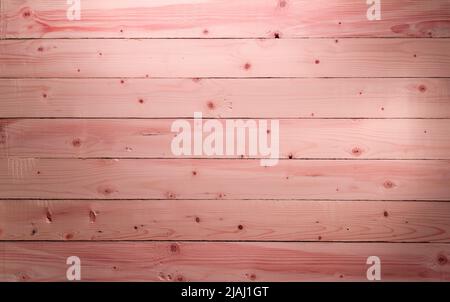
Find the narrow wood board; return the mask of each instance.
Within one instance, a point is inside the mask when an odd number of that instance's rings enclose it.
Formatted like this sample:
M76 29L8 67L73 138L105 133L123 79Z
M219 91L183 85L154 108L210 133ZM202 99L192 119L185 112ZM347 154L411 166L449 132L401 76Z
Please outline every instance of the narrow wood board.
M82 1L80 20L70 21L67 16L70 5L66 1L36 0L2 0L3 15L0 19L1 36L8 38L25 38L56 37L60 38L105 37L126 38L124 37L169 38L177 37L204 38L294 37L450 37L450 4L444 0L396 0L383 2L381 9L381 20L369 21L367 17L368 5L366 1L354 0L244 0L210 0L206 1L188 0L130 0L126 1L108 0Z
M267 120L268 127L263 133L272 145L275 138L275 132L269 128L272 122L279 123L279 134L280 158L338 159L450 159L450 120L408 119L394 120L384 119L374 120L324 119L288 120ZM111 119L107 120L75 119L12 119L0 121L0 157L57 158L179 158L172 153L171 146L178 132L170 130L176 120L166 119ZM246 153L229 155L225 153L227 131L226 124L234 120L220 120L223 130L222 135L223 155L192 155L180 157L211 158L239 158L244 157L261 158L260 150L254 155L248 155L250 135L247 128L243 142L246 146ZM194 144L193 139L194 119L188 120L190 126L191 144ZM255 125L260 127L266 120L256 120ZM237 147L237 131L234 129L234 142ZM212 133L206 130L203 135L204 140ZM202 120L205 128L207 120ZM256 136L256 141L260 141Z
M450 77L450 39L421 39L358 38L354 39L211 39L125 39L88 39L0 40L0 65L2 72L0 77L26 78L35 77L51 78L55 77L68 78L97 77L161 77L165 78L182 77L237 77L241 78L256 77L429 77Z
M436 118L450 118L450 79L409 78L384 79L378 78L344 79L328 78L326 79L0 79L0 117L80 117L99 118L115 117L164 118L193 117L193 112L202 112L204 117L219 118L247 117L254 118Z
M65 260L72 255L81 259L81 277L83 281L267 281L367 281L366 272L369 267L366 263L368 257L375 256L380 258L382 267L381 276L383 281L450 281L450 267L448 260L450 256L450 244L337 243L233 243L201 242L195 243L175 242L94 242L90 243L78 242L69 243L65 242L0 242L0 257L4 261L0 269L0 281L67 281L66 274L68 267Z
M228 240L277 241L318 241L417 242L450 242L450 202L406 202L353 201L229 200L225 201L209 200L156 200L152 201L132 200L1 200L0 205L0 240L54 240L58 241L85 240L93 241L114 240Z
M450 200L450 160L286 160L280 160L278 165L270 167L261 166L260 160L222 159L218 160L204 159L39 159L11 157L7 159L0 159L0 198L107 199L346 199L357 200L361 199L380 200Z

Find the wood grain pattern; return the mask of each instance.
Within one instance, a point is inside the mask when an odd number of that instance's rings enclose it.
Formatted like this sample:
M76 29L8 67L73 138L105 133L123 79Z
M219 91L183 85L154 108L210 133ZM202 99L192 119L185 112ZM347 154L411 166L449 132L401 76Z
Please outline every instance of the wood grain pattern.
M281 160L277 166L269 167L262 167L259 160L251 160L171 159L22 159L13 157L0 160L0 198L16 198L97 199L224 199L344 199L407 200L450 200L450 160L387 160L383 161L315 160Z
M119 0L91 0L82 2L81 21L71 21L67 19L66 12L69 6L65 1L37 0L3 0L2 32L2 36L7 38L52 37L76 38L85 37L160 37L220 38L227 37L274 37L276 32L281 37L361 37L450 37L450 4L444 0L400 0L388 1L382 5L382 20L373 22L367 20L366 13L368 6L365 1L353 0L282 0L210 0L206 1L180 0L159 0L155 1L133 0L124 2Z
M315 120L280 120L280 158L369 159L450 159L450 120L369 120L355 120L337 119ZM171 143L176 133L171 131L171 125L175 120L160 119L154 120L114 120L45 119L19 120L0 120L0 132L5 138L0 145L0 157L4 158L10 156L36 158L97 158L101 157L122 158L178 158L171 152ZM199 158L239 158L245 154L236 154L228 156L188 156ZM220 121L225 129L225 120ZM193 130L193 119L189 120ZM248 145L249 137L247 132L246 142ZM249 156L244 157L260 158L260 156ZM205 131L204 138L210 133ZM268 137L274 137L271 132Z
M38 0L0 0L0 281L66 281L67 257L74 255L81 257L83 281L366 281L367 257L375 255L381 258L383 281L450 281L450 2L446 0L400 0L382 1L381 21L367 21L365 0L82 0L81 21L68 21L66 1ZM265 168L258 157L238 154L229 158L175 158L170 150L172 122L177 118L191 119L195 111L210 119L281 119L279 165Z
M217 118L243 117L258 118L359 118L450 118L450 78L430 79L425 78L413 79L402 78L392 79L365 78L361 79L329 79L125 79L0 79L0 117L7 117L129 117L164 118L193 117L193 112L203 112L203 116Z
M104 242L100 243L34 242L0 242L1 256L5 263L0 268L0 281L66 281L66 258L75 254L83 260L82 277L84 281L254 281L366 281L366 271L369 266L365 262L369 256L378 255L382 262L382 281L411 281L450 280L450 266L447 261L450 256L450 245L446 244L330 243L222 243L202 242L198 243L148 242Z
M2 70L1 77L63 77L222 77L410 77L450 77L450 39L367 39L325 39L274 39L270 40L256 39L160 39L141 40L102 39L100 43L95 39L0 40L0 66Z
M37 200L23 200L19 201L3 200L0 204L0 240L87 240L91 241L114 240L238 240L277 241L352 241L405 242L450 242L450 203L436 202L397 202L361 201L318 201L260 200L157 200L151 201L129 200L59 200L55 201Z

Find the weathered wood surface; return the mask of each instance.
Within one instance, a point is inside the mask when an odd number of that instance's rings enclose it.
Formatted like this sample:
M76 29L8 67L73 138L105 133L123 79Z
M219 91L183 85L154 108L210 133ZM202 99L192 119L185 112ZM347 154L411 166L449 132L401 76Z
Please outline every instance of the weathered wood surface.
M90 243L78 242L0 242L0 248L3 264L0 268L0 281L66 281L66 259L70 256L78 256L82 261L82 280L88 281L248 281L367 281L366 272L369 266L365 263L369 256L377 255L382 262L382 281L413 281L450 280L450 266L448 262L450 255L450 244L341 243L231 243L203 242L194 243L154 242L94 242Z
M40 77L50 78L55 77L67 78L98 77L235 77L243 78L250 77L450 77L450 39L421 39L357 38L353 39L273 39L269 40L255 39L130 39L102 39L101 43L96 39L0 40L0 66L2 70L1 77L15 77L19 78Z
M383 281L450 281L450 133L450 2L446 0L395 0L382 2L382 21L367 21L365 0L128 0L82 0L81 20L68 21L66 1L36 0L0 0L0 281L66 281L66 258L73 255L81 257L83 281L366 281L367 256L381 257ZM241 158L173 158L170 148L170 124L177 118L192 118L195 111L208 118L281 119L280 163L273 167L260 167L260 159Z
M8 158L0 160L0 198L44 198L67 199L87 198L120 199L295 199L346 199L357 200L362 199L385 200L448 200L450 195L450 160L287 160L281 160L278 165L271 167L260 166L260 160L232 159L54 159Z
M357 120L340 119L308 120L279 120L280 158L336 159L450 159L450 120L444 119L371 120L363 119ZM9 156L35 158L97 158L101 157L122 158L179 158L171 152L171 143L177 133L171 131L171 126L175 120L161 119L149 120L139 119L135 120L113 119L106 120L76 119L14 119L0 121L0 135L5 138L0 142L0 158ZM227 158L253 157L260 158L259 154L255 156L236 154L232 155L197 156L193 155L187 157ZM273 140L274 132L269 132L268 137ZM249 134L247 130L246 137L247 147L249 142ZM220 120L225 130L226 120ZM189 119L192 130L194 121ZM210 132L205 132L203 136L207 137ZM235 133L235 147L238 142ZM223 144L226 145L224 133Z
M450 78L436 79L425 78L411 79L406 78L386 79L378 78L344 79L325 79L0 79L0 117L105 117L124 118L129 117L164 118L193 117L193 112L202 112L204 117L223 118L241 117L258 118L429 118L450 118Z
M113 0L96 0L82 1L81 12L81 20L71 21L66 17L69 6L66 1L36 0L2 0L1 37L12 38L37 38L41 37L76 38L86 37L93 38L113 37L118 38L130 37L161 38L185 37L196 38L240 38L257 37L272 38L276 35L281 38L288 37L450 37L450 3L445 0L394 0L382 2L382 19L376 22L367 20L366 13L369 6L366 1L354 0L244 0L211 0L207 1L165 0L152 1L136 0L129 1Z
M91 241L114 240L236 240L269 241L335 241L416 242L450 242L450 203L436 202L414 202L346 201L230 200L225 201L209 200L110 200L106 201L92 200L2 200L0 204L0 240L87 240Z

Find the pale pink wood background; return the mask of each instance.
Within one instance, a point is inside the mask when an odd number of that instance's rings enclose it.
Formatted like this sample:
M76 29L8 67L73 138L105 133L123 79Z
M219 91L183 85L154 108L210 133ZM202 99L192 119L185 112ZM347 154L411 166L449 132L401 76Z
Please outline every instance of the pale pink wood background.
M68 254L82 257L84 281L365 281L367 256L381 257L383 281L416 280L450 280L450 2L446 0L382 0L382 21L367 21L365 0L82 0L82 20L67 21L65 1L39 0L2 0L0 7L0 281L65 281ZM259 158L238 155L227 158L174 157L170 150L170 125L177 118L191 119L197 110L207 118L280 119L280 163L273 167L261 167Z

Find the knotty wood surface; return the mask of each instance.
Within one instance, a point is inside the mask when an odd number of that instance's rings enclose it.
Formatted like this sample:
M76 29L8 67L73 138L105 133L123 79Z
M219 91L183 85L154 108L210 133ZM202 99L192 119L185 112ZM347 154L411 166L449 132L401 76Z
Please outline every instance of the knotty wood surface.
M450 44L447 39L416 39L380 38L376 39L362 38L338 39L143 39L101 39L101 43L93 39L0 40L0 54L3 59L1 64L3 77L25 78L32 77L52 78L113 77L160 77L164 78L195 77L239 77L372 77L450 77Z
M366 281L367 257L378 256L382 263L382 281L450 281L450 13L449 0L382 0L382 21L367 21L365 0L128 0L82 0L81 21L68 21L66 1L36 0L1 0L0 5L0 281L66 281L66 258L75 255L81 258L83 281ZM178 119L192 120L195 111L210 119L280 119L280 161L275 167L260 166L260 157L238 154L224 158L201 156L175 157L170 150L172 122Z
M334 158L349 159L450 159L450 120L446 119L328 119L324 120L316 119L280 119L280 158L332 159ZM72 157L92 158L99 157L122 158L174 158L171 149L171 142L176 133L170 131L174 119L97 119L13 119L0 122L1 133L6 137L6 143L0 145L0 158L10 156L36 158L63 158ZM228 157L237 158L250 156L242 154L229 156L194 156L198 157ZM220 120L225 130L225 120ZM249 138L247 132L246 141L247 147ZM193 119L190 123L193 130Z
M50 0L7 0L2 4L2 36L9 38L31 38L51 37L78 38L82 37L99 38L147 37L174 38L184 37L195 38L229 38L274 37L276 32L281 37L450 37L450 4L444 0L399 0L382 2L383 18L378 22L371 23L367 21L365 12L368 6L365 1L353 0L228 0L197 1L193 0L133 0L129 1L109 0L82 1L82 19L76 23L70 22L66 17L67 5L63 2L57 2Z
M220 280L243 281L366 281L366 259L374 254L385 260L383 275L386 281L413 280L429 281L434 280L449 280L450 274L447 260L450 256L448 245L444 244L347 243L235 243L199 242L195 243L181 242L58 242L22 242L0 243L4 261L9 264L4 269L2 275L4 280L15 281L41 281L58 280L65 281L66 263L67 256L75 254L84 260L84 281L117 281L121 280L146 281L216 281Z
M221 118L410 118L450 118L450 80L446 78L419 78L415 79L403 78L387 79L383 78L343 79L331 78L319 79L193 79L0 79L0 114L4 117L49 117L128 118L133 117L144 118L172 118L185 117L192 118L194 112L202 112L204 117Z
M450 204L443 202L393 202L366 201L254 200L116 200L103 201L97 200L26 200L18 202L3 199L0 203L0 214L6 218L0 224L1 240L52 240L56 241L89 240L95 241L112 240L241 240L264 241L363 241L386 242L450 242Z

